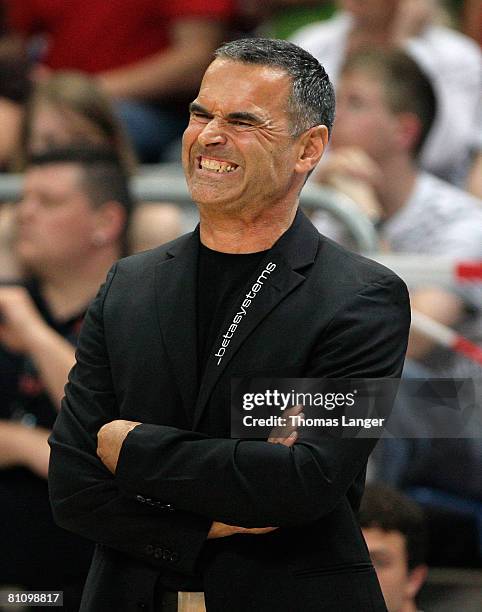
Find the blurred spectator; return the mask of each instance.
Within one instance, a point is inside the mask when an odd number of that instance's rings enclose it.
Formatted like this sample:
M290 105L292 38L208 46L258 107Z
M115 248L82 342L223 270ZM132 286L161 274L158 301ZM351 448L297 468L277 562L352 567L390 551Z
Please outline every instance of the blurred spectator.
M421 267L426 254L443 256L457 260L482 259L482 209L478 200L449 184L417 168L416 156L430 127L435 110L434 95L429 81L413 60L400 51L385 52L373 50L361 52L349 58L341 73L337 93L338 111L332 137L332 149L314 179L329 185L351 197L376 224L386 248L392 251L419 255ZM482 447L479 440L414 439L408 440L383 440L378 450L383 453L377 464L378 477L405 486L429 488L433 493L430 529L442 533L457 522L459 535L464 542L478 538L473 515L476 500L481 501ZM425 286L409 285L412 308L454 328L474 341L482 340L481 293L477 286L444 285L435 282ZM438 346L420 334L412 331L407 355L418 362L416 368L409 362L410 376L429 377L481 378L482 369L479 365L452 351ZM458 564L476 558L473 549L462 551L442 538L436 545L439 562ZM319 213L315 222L321 232L345 243L343 228ZM413 425L417 431L422 430L425 415L422 411ZM442 509L450 496L450 512ZM463 511L467 517L458 519Z
M0 58L0 124L2 128L0 132L0 172L8 171L11 167L19 142L25 104L28 98L31 85L28 75L27 63L17 58Z
M88 146L113 148L127 174L133 174L136 170L135 154L119 122L115 116L109 99L100 89L94 79L84 74L72 72L58 72L35 85L27 105L21 129L21 136L14 166L19 171L23 170L26 160L30 155L44 152L52 148L68 146ZM134 252L143 248L151 248L180 235L181 213L174 205L152 202L136 211L132 220L128 251ZM11 277L17 270L11 247L13 216L12 205L4 204L0 209L0 278Z
M198 0L180 0L169 3L152 0L111 0L107 2L92 0L4 0L9 30L27 39L35 35L44 36L47 46L45 55L41 57L39 75L52 70L76 70L95 75L105 92L116 101L116 108L143 162L158 162L162 152L171 140L180 135L187 118L184 102L195 91L214 50L224 37L226 21L231 14L232 0L213 0L208 3Z
M459 184L463 182L468 170L478 118L477 112L482 88L482 69L480 49L471 39L446 27L434 25L433 19L435 0L371 0L360 2L353 0L340 0L340 5L343 10L328 21L310 25L297 32L291 40L311 52L325 67L331 79L337 81L341 67L346 58L367 47L379 47L386 49L401 47L409 53L426 72L432 82L438 101L437 115L433 128L422 152L421 161L422 167L446 179Z
M22 200L16 206L16 253L29 275L25 283L0 287L0 386L2 395L0 413L0 496L2 500L0 527L2 550L0 557L0 576L3 583L35 589L71 588L66 598L78 596L90 562L91 545L57 527L51 516L46 481L49 452L47 438L57 413L68 373L74 362L74 348L87 305L95 295L109 268L124 252L125 238L132 204L125 175L115 156L104 150L71 149L52 151L33 158L26 171ZM66 601L66 610L78 610L73 601Z
M416 612L417 608L415 599L427 576L427 568L425 560L427 533L423 512L416 504L404 495L386 486L373 484L366 486L359 513L359 519L371 558L377 574L387 607L388 612Z
M28 101L21 133L18 169L22 171L26 159L33 153L40 153L49 149L73 145L85 146L89 145L113 148L127 173L132 174L136 168L136 159L132 147L115 115L110 101L93 78L81 73L59 71L36 84Z
M435 110L434 96L429 82L413 60L400 51L385 52L374 50L362 52L350 58L343 69L337 92L337 117L333 131L331 152L319 169L315 180L332 186L348 195L360 205L360 209L379 223L380 235L388 249L399 252L438 255L460 259L480 259L482 255L482 210L477 199L429 174L417 170L416 156L429 130ZM478 311L480 307L480 294L475 287L460 289L435 285L410 288L412 307L449 326L459 326L462 331L476 338L481 332ZM439 375L456 376L480 375L480 367L446 349L439 349L428 339L414 332L410 339L408 356L423 362ZM321 232L345 243L345 237L339 225L318 213L316 223Z

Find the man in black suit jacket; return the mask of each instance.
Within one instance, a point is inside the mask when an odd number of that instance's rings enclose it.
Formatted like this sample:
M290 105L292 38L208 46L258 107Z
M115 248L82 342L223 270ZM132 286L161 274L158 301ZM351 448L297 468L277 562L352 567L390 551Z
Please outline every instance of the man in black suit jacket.
M324 70L310 55L288 42L256 39L224 44L204 76L183 140L183 164L193 199L199 206L201 222L196 231L165 246L121 260L112 269L86 317L62 409L51 439L50 487L54 513L59 524L98 542L81 609L90 612L165 610L166 592L204 590L208 612L384 611L384 602L355 516L363 489L366 463L375 441L328 438L271 444L266 441L230 439L230 383L232 376L307 377L397 377L401 373L409 326L409 305L406 287L391 271L349 252L321 236L297 208L299 192L326 147L333 117L333 90Z

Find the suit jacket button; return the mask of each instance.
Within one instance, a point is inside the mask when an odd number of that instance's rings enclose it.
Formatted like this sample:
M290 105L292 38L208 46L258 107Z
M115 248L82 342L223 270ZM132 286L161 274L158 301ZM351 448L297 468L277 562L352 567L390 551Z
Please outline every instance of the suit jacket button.
M145 609L147 608L147 604L146 603L142 601L138 601L137 603L137 607L140 609Z

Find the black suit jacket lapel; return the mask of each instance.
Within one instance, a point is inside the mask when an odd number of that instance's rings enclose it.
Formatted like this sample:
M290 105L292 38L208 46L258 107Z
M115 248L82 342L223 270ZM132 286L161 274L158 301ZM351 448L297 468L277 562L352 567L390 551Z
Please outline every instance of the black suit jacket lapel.
M313 263L318 249L319 241L319 233L302 212L298 211L297 215L292 225L273 246L263 259L255 274L250 280L232 312L228 313L220 330L207 363L195 409L193 429L198 425L215 384L244 341L250 336L265 317L288 295L306 279L300 271ZM276 266L269 275L263 275L263 284L248 308L242 308L242 303L262 272L273 265ZM221 359L216 354L226 335L237 314L242 318L232 336Z
M176 243L167 253L168 258L156 265L156 304L159 324L166 352L172 364L176 382L179 388L188 419L191 423L193 408L196 402L198 388L197 361L197 271L199 236L198 227L194 232Z

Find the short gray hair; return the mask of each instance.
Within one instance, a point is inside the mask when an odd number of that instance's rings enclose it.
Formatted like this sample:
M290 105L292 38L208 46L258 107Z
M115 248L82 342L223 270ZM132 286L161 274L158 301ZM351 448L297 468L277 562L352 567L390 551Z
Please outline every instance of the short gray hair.
M215 51L215 57L251 64L270 66L278 68L288 74L292 79L292 89L289 101L289 109L292 125L292 135L297 136L308 129L316 125L325 125L331 134L335 113L335 98L334 89L324 68L311 54L291 42L282 40L258 38L251 39L241 39L226 43Z

